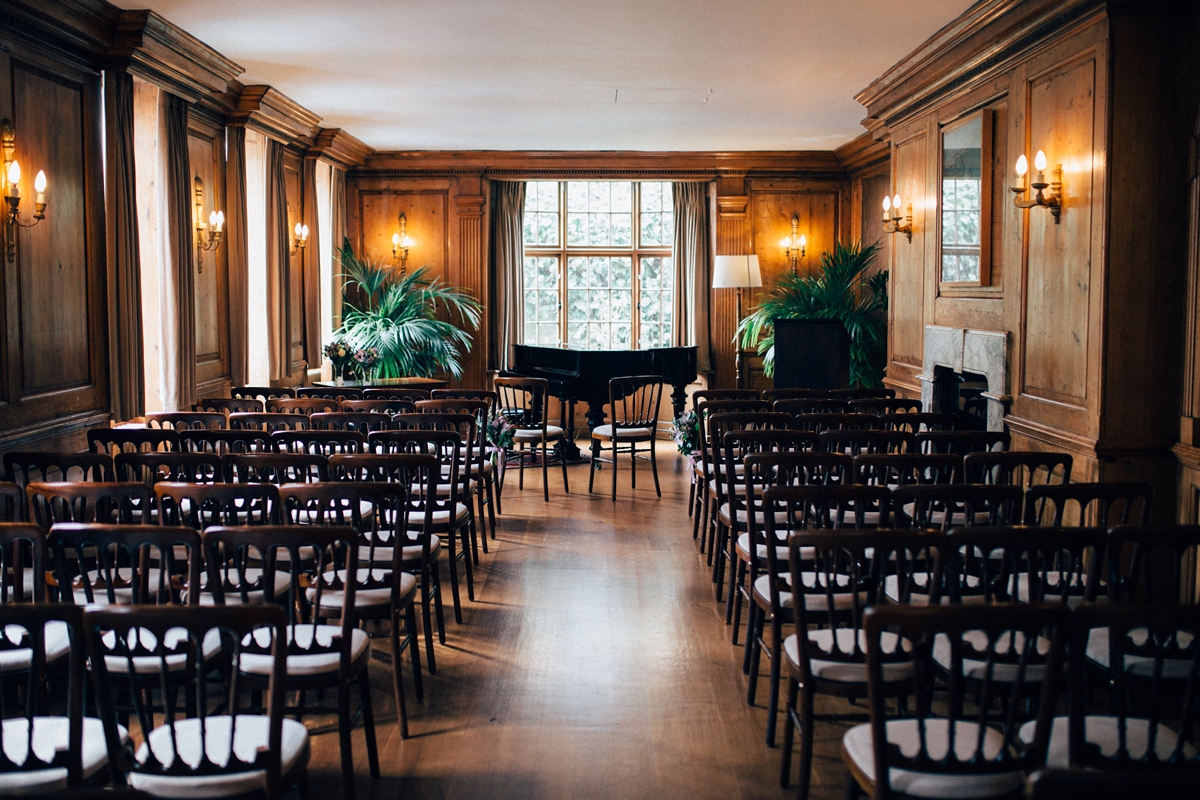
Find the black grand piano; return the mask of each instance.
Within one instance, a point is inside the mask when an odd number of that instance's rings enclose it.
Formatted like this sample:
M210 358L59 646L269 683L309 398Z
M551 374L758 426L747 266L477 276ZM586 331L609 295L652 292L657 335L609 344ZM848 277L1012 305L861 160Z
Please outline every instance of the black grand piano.
M685 388L697 378L697 346L654 348L635 350L593 350L554 346L514 345L510 368L506 374L547 379L550 393L563 401L564 411L576 402L587 402L587 422L592 429L605 423L604 406L609 400L609 379L616 377L635 375L659 375L673 387L671 398L675 418L682 414L686 400ZM578 458L578 449L574 444L574 428L572 415L567 412L568 444L567 458Z

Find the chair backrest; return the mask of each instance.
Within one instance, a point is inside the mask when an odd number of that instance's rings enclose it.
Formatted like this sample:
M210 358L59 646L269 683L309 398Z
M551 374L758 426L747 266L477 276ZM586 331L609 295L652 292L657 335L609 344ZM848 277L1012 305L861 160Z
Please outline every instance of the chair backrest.
M899 527L948 530L960 526L978 526L999 527L1017 524L1020 518L1023 491L1020 486L949 484L911 484L893 489L893 503Z
M886 488L852 484L814 483L770 488L763 494L764 505L774 505L775 515L764 514L766 524L775 526L777 532L783 525L791 532L816 529L860 529L891 528L891 494ZM842 468L848 473L850 461L842 461ZM823 458L835 458L837 454L825 454Z
M277 485L288 483L319 482L328 481L327 456L302 453L235 453L222 456L220 473L223 481L229 483L271 483Z
M87 436L89 451L114 456L123 452L156 451L177 451L181 450L179 433L171 430L161 429L126 428L99 428L89 430Z
M193 411L199 411L220 412L224 414L235 412L261 412L265 410L263 401L256 398L243 397L245 398L203 398L193 405Z
M228 607L111 607L85 610L83 624L97 702L117 783L127 781L137 786L165 779L204 781L208 776L261 772L264 797L279 797L287 649L286 616L282 609L270 605ZM165 724L144 762L134 757L121 737L118 704L132 701L132 716L146 735ZM254 691L239 679L239 667L249 655L265 655L269 666L265 692ZM235 748L239 725L259 723L248 717L266 714L266 740L250 754ZM176 690L164 692L151 704L145 686L172 686Z
M467 423L461 419L453 428L439 427L408 428L402 426L400 430L371 433L370 446L374 455L431 455L437 458L442 482L449 485L444 495L447 508L453 508L462 490L462 479L468 475L467 466L472 455L471 440L456 427ZM360 481L379 480L383 476L373 476L360 470L386 468L386 462L374 462L368 459L335 459L331 456L330 469L332 479ZM447 415L466 417L470 415Z
M331 388L321 387L298 387L295 391L295 398L320 398L337 401L349 399L364 399L364 389L349 387L335 387Z
M889 399L895 397L895 390L883 388L860 388L845 388L829 390L829 396L848 400L869 399Z
M1200 766L1200 749L1197 737L1197 683L1200 678L1200 605L1091 604L1075 608L1069 670L1068 759L1072 768L1184 772L1191 778L1193 791ZM1088 741L1084 733L1098 719L1088 714L1088 686L1096 685L1084 677L1096 669L1097 661L1108 663L1101 684L1106 687L1109 701L1108 718L1098 718L1112 730L1102 747ZM1133 796L1153 797L1140 792Z
M154 452L150 453L126 453L117 456L115 460L117 476L121 481L146 483L149 487L160 481L207 483L221 481L220 457L213 453L173 452Z
M281 413L266 412L262 413L238 412L229 415L229 427L234 430L260 430L272 432L282 430L303 430L309 428L309 417L303 414Z
M0 670L0 715L3 719L4 738L0 753L0 782L19 787L29 777L34 786L43 783L44 776L29 775L45 770L65 770L65 788L74 789L83 783L84 689L86 677L80 608L64 603L25 603L18 605L0 603L0 658L9 663L16 661L26 668ZM61 747L45 747L37 733L47 720L37 723L35 719L55 715L66 716L66 735L60 739ZM59 677L66 666L65 701L58 689L52 694L46 690L48 678ZM66 653L60 660L56 658L53 673L47 671L47 645L54 651Z
M961 482L963 470L961 457L953 454L923 454L911 452L900 454L861 454L854 456L854 482L882 486L891 488L912 484L953 484Z
M709 389L705 390L698 390L691 395L693 408L698 409L701 403L714 401L743 400L764 400L763 392L753 389L714 390Z
M1066 525L1093 525L1104 528L1128 525L1145 525L1149 523L1153 493L1153 484L1133 482L1114 483L1073 483L1031 486L1026 493L1024 519L1026 524L1056 527Z
M28 506L25 492L23 487L11 482L0 482L0 522L20 522L26 519Z
M1200 525L1158 526L1120 526L1112 528L1109 533L1105 576L1109 601L1116 603L1152 603L1156 604L1193 603L1200 601L1193 588L1189 597L1184 594L1192 585L1196 562L1200 555Z
M954 453L965 457L968 453L1008 450L1010 439L1008 432L990 431L919 431L916 436L920 452L933 453Z
M450 438L428 439L430 446L440 453L444 469L451 466L451 461L458 465L452 468L455 476L466 476L467 465L479 461L483 455L479 435L479 421L474 415L465 413L451 413L427 411L394 416L393 420L397 429L404 431L452 432L457 434L457 440ZM388 439L378 438L372 441L394 441Z
M227 419L226 414L221 412L211 412L196 411L192 412L152 412L145 415L147 427L152 429L159 428L178 431L185 430L204 430L209 429L216 430L225 428Z
M339 401L320 397L299 397L295 398L275 398L267 400L265 404L265 413L284 413L310 415L316 413L321 413L339 410Z
M887 414L920 413L924 410L922 401L918 400L890 398L851 399L848 404L848 410L857 413L870 413L878 415Z
M647 428L656 433L660 411L663 385L663 379L660 375L617 376L609 380L609 401L613 428Z
M1036 485L1069 483L1073 457L1065 453L1022 451L989 451L967 453L963 460L965 482L976 483L1019 485L1027 489Z
M278 486L267 483L239 483L195 484L160 482L153 487L158 503L161 524L183 526L201 531L213 525L263 525L280 524L280 503Z
M83 605L198 604L202 558L199 535L195 529L172 526L124 525L61 523L53 526L47 537L47 549L53 560L60 601Z
M1070 529L1026 527L979 527L954 528L947 535L945 570L941 584L950 603L971 600L993 603L1074 603L1094 600L1098 595L1107 538L1104 530L1097 528Z
M259 399L264 401L271 398L296 397L294 389L285 387L233 386L231 390L231 399Z
M776 388L762 390L761 395L762 399L772 403L783 400L825 398L829 398L829 390L804 388Z
M385 430L391 427L392 418L387 414L368 412L329 412L327 413L315 413L309 416L311 427L316 430L353 431L365 434L374 431Z
M1025 773L1045 763L1070 627L1070 612L1061 605L1004 605L983 606L875 606L864 615L872 747L877 781L876 797L889 798L901 793L891 782L901 770L977 780L988 777L995 796L1014 794L1023 789ZM887 715L886 698L901 691L911 696L907 715L899 721ZM1034 733L1028 744L1020 735L1033 703ZM897 670L893 652L910 649L911 666ZM895 746L899 727L910 733L908 747ZM984 701L967 704L967 696ZM1011 667L997 670L1000 662Z
M398 388L368 388L363 390L363 399L403 400L413 402L425 399L430 399L432 390L415 388Z
M412 412L467 413L482 419L486 418L492 407L491 403L484 399L445 397L441 396L426 400L415 401Z
M481 400L488 403L490 413L494 412L498 406L499 397L497 391L483 390L453 389L434 389L431 393L431 399L450 399Z
M698 423L701 453L709 450L709 417L718 414L768 413L772 411L771 404L758 399L748 398L746 399L716 400L705 400L698 402L695 406ZM712 455L710 451L707 458L711 459Z
M33 523L11 522L0 522L0 604L15 603L44 602L46 597L45 571L47 567L45 533L41 527Z
M900 431L886 431L867 429L844 428L835 430L820 431L819 438L822 449L831 452L843 452L853 456L861 454L905 454L917 452L913 434Z
M258 429L233 430L227 429L218 431L183 431L179 433L182 451L193 453L202 453L220 456L229 453L270 451L274 449L271 432Z
M545 379L520 377L498 377L493 380L498 397L498 413L508 418L519 428L545 430L547 423L549 384Z
M790 419L787 415L763 411L744 411L746 412L713 413L702 417L706 434L702 436L702 461L706 475L710 472L716 478L715 487L720 502L725 502L724 497L726 480L724 463L726 452L724 444L726 434L733 431L784 431L790 428Z
M954 414L925 412L917 413L909 412L907 413L888 413L879 415L878 427L885 430L902 430L914 433L933 431L954 431L959 423L959 418Z
M813 397L811 398L796 398L774 401L773 408L777 412L785 413L795 416L813 414L835 414L848 413L848 401L827 397Z
M343 412L376 413L392 415L399 413L411 413L414 409L414 402L410 400L378 399L344 400L339 402L338 410Z
M4 455L3 462L7 478L22 487L36 481L115 481L113 459L106 453L21 452L9 452Z
M271 437L277 452L318 454L327 456L340 453L363 452L367 451L367 436L360 431L302 430L298 431L275 431Z
M92 522L106 524L149 524L153 522L154 495L149 487L142 483L124 482L34 482L25 488L31 519L47 531L53 524L68 522Z

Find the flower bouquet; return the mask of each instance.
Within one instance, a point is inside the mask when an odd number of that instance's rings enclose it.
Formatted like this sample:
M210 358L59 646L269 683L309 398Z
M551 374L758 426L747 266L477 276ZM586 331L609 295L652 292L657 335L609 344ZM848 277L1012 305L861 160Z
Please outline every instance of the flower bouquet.
M379 351L373 347L367 347L355 351L353 355L354 367L363 382L368 382L372 379L376 366L379 361Z
M489 444L495 448L502 451L512 446L517 426L507 417L493 412L489 416L486 426L486 437Z
M331 363L335 384L341 386L344 382L344 369L353 360L354 352L344 340L339 339L326 345L323 351L324 355Z
M685 456L689 456L700 448L700 441L699 420L694 410L688 410L673 421L672 426L672 435L679 452Z

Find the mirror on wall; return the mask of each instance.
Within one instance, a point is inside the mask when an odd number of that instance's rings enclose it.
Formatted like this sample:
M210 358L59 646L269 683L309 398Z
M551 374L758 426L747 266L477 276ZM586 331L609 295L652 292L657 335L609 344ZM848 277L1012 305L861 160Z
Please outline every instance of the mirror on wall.
M990 210L990 140L991 127L986 112L982 112L943 130L941 142L942 159L940 200L941 218L941 282L978 284L986 281Z

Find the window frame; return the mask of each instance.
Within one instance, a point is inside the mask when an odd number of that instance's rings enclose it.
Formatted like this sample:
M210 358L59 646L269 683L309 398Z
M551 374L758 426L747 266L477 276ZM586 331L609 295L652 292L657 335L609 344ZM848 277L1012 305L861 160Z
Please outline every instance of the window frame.
M666 259L671 268L672 299L675 291L672 234L664 237L670 241L665 245L645 245L642 241L642 183L669 184L673 181L632 179L624 180L608 180L600 178L573 178L552 180L531 180L527 183L558 183L558 245L548 246L523 244L522 271L525 267L524 258L554 257L558 265L558 329L560 346L575 349L591 349L585 346L572 345L569 340L568 297L569 289L567 259L573 257L629 257L631 261L631 285L630 348L640 350L642 326L640 309L642 296L642 258ZM567 245L568 208L567 183L597 183L631 183L631 245L627 247ZM676 321L673 314L667 333L672 332ZM522 237L524 242L524 218L522 224ZM661 344L657 347L664 347L670 344Z
M995 175L993 170L995 111L991 108L983 108L962 115L947 123L939 126L937 144L937 202L935 218L936 242L936 264L939 294L954 295L971 295L979 291L992 288L993 237L993 218L994 210L993 195ZM980 240L979 275L976 281L947 281L942 279L944 192L944 145L946 134L977 120L981 121L981 171L979 229Z

